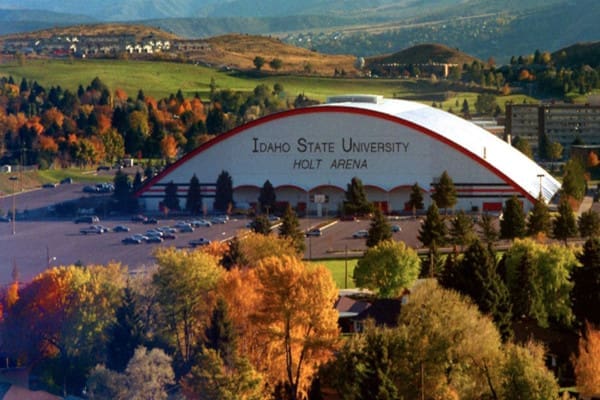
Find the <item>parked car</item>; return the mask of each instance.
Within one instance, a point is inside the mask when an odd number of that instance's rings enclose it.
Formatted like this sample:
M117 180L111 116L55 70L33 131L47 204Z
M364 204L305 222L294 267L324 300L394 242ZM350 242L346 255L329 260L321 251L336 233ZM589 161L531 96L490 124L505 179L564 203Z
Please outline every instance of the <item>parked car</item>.
M147 217L144 216L140 214L138 214L131 217L131 219L132 222L143 222L147 220Z
M211 243L211 241L205 238L201 237L202 238L195 239L190 241L189 244L190 246L195 247L199 246L203 246L207 245Z
M401 232L402 230L402 228L398 225L392 225L391 228L392 232L396 233L397 232Z
M191 225L195 227L208 227L212 226L212 223L209 221L205 220L201 219L203 220L195 220L191 222Z
M71 184L73 183L73 179L69 177L65 178L60 181L60 184Z
M366 230L361 230L354 232L352 236L354 238L367 238L368 236L368 231Z
M85 223L94 224L99 222L100 221L98 217L96 216L79 216L81 217L77 217L74 221L74 223L78 224L79 223Z
M93 225L88 227L80 230L80 233L84 235L91 234L100 234L104 233L104 231L101 226Z
M161 243L163 242L163 238L161 236L155 235L151 235L153 236L148 236L146 240L146 243Z
M306 232L306 236L309 237L315 237L322 236L322 230L317 228L313 229L312 229Z
M0 222L11 222L11 217L7 215L3 216L0 216Z
M158 220L154 218L148 218L145 220L141 222L144 224L158 224Z
M87 185L89 186L84 186L82 190L83 190L84 193L97 193L99 192L97 188L93 186L91 186Z
M142 239L138 238L140 237L129 236L121 240L121 242L124 244L140 244L142 243Z
M44 188L53 188L57 187L58 184L56 183L46 183L41 186Z
M164 232L162 238L165 240L172 240L176 239L176 235L174 233L170 232Z
M178 231L183 233L187 233L194 232L194 228L189 224L184 224L177 226Z
M130 228L124 225L118 225L113 228L114 233L115 232L129 232L130 230Z
M213 224L225 224L227 221L228 220L222 217L215 217L210 220L210 222Z

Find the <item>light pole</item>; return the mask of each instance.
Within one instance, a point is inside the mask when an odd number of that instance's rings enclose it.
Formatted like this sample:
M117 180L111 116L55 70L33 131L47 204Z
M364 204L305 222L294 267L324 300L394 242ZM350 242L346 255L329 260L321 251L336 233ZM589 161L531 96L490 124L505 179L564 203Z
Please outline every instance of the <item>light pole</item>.
M19 179L15 176L12 176L9 178L12 182L12 222L12 234L15 235L16 233L16 217L15 219L16 213L16 181Z
M537 174L537 176L539 179L539 194L541 197L542 193L542 178L546 175L542 174Z

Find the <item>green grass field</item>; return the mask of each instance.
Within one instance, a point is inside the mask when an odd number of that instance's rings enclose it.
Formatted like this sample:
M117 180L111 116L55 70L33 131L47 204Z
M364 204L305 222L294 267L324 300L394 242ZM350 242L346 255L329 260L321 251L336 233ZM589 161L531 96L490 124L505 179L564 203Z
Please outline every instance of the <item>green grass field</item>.
M356 288L352 279L354 269L358 261L357 257L350 259L331 259L315 260L311 261L312 263L325 265L331 272L334 280L338 289L351 288ZM347 280L345 280L346 262L347 260Z
M236 75L196 65L180 63L155 61L105 60L36 60L26 59L23 64L9 63L0 65L0 76L12 76L18 85L24 76L28 80L34 80L46 88L58 86L75 92L80 84L86 88L96 76L112 90L122 89L131 97L135 97L140 89L146 94L158 99L166 97L181 90L187 98L198 93L204 100L209 96L211 79L214 79L218 89L228 89L249 92L262 83L272 86L276 83L282 84L289 99L293 99L301 93L312 99L324 101L327 96L352 93L364 93L382 95L389 98L394 97L404 98L431 104L433 100L440 102L446 98L448 92L446 81L434 82L426 80L343 78L284 75L263 75L259 77ZM470 104L474 103L477 94L465 92L456 92L452 98L444 102L444 110L454 103L457 97L462 104L462 98L468 98Z
M65 178L70 177L76 182L93 184L112 181L112 177L108 176L97 176L94 169L89 169L70 168L66 169L55 169L31 171L20 172L16 172L8 174L0 173L0 193L6 193L8 194L13 192L13 183L10 179L11 176L15 176L19 179L15 183L14 189L18 190L23 189L25 190L39 187L45 183L57 183Z

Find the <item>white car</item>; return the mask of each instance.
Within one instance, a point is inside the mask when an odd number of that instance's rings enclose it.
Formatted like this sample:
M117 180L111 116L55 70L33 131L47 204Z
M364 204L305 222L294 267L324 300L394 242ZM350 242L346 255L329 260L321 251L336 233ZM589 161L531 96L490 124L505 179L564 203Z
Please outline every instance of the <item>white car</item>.
M213 224L209 221L203 219L201 220L196 220L192 221L191 225L194 227L211 227L212 225Z
M368 231L366 230L361 230L354 232L352 236L354 238L367 238L368 236Z

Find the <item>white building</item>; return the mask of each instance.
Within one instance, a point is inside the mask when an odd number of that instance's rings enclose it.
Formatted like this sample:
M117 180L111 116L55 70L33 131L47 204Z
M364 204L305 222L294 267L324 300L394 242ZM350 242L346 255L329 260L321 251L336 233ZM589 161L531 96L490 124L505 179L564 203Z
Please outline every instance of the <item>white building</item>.
M211 210L217 177L224 170L232 176L236 203L256 204L260 189L268 179L275 188L278 201L287 202L301 210L308 208L311 213L325 207L327 212L337 212L344 200L344 193L353 176L360 178L365 187L368 199L375 202L386 212L405 211L412 185L416 182L425 191L426 207L430 202L430 195L439 176L446 170L454 182L458 193L457 208L468 210L498 211L509 196L516 195L521 198L526 209L530 209L540 192L548 203L561 186L551 175L510 145L483 129L461 118L438 109L414 102L387 99L369 94L331 97L326 104L273 114L246 124L219 136L188 154L150 181L137 193L141 206L147 210L158 210L163 199L166 185L171 181L178 186L180 205L184 205L190 179L195 174L201 183L206 209ZM315 199L328 198L328 204L315 204Z

